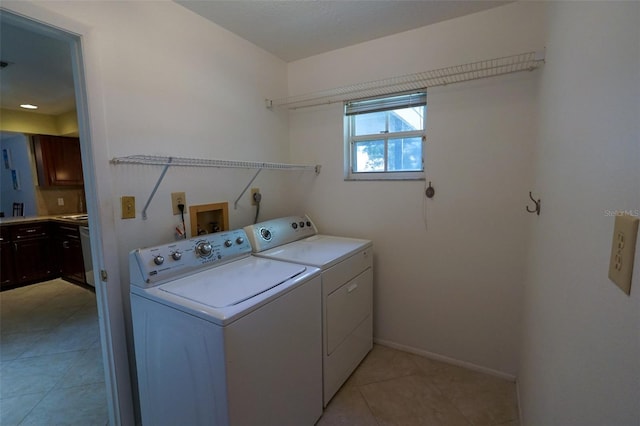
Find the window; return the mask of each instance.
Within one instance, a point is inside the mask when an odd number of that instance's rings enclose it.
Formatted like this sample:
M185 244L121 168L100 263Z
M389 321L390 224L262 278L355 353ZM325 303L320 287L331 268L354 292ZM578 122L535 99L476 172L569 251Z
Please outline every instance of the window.
M364 100L345 102L345 180L424 179L424 169L423 148L425 139L426 107L426 93L422 92Z

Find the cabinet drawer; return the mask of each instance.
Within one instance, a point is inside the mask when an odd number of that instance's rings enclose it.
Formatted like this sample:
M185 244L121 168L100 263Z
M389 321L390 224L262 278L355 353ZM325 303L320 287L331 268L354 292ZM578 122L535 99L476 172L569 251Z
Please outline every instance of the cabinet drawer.
M339 263L323 272L323 296L328 295L366 269L372 267L372 263L373 257L371 248L366 248Z
M19 240L29 238L40 237L48 235L48 223L32 223L28 224L16 225L12 226L12 240Z
M79 239L79 226L58 224L57 227L57 232L60 237L68 238Z
M357 327L367 316L371 315L372 307L372 286L373 280L372 273L372 269L369 268L336 290L327 297L326 304L326 346L327 355L330 355Z

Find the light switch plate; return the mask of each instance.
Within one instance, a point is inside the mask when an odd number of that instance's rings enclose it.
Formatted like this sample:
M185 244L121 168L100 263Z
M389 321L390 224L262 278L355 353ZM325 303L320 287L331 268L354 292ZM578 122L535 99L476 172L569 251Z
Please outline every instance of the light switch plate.
M627 294L630 294L634 263L637 234L640 218L628 215L618 215L615 220L611 254L608 277L623 291Z
M122 214L122 219L128 219L135 218L135 197L131 196L121 196Z

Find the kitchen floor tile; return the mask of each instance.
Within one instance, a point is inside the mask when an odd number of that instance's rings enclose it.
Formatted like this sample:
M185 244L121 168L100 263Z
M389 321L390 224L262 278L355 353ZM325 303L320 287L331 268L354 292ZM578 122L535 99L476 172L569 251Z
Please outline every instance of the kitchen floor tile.
M92 323L87 324L82 322L78 324L71 322L67 322L62 324L55 329L51 331L33 345L33 347L25 351L20 357L25 357L38 356L48 354L61 353L73 351L82 351L90 348L99 338L99 331L96 318Z
M54 392L50 392L22 421L21 425L103 425L108 416L105 385L101 383L59 389Z
M46 333L42 331L37 332L9 333L0 333L0 361L7 361L17 359L27 350L34 346Z
M103 366L101 360L101 347L95 347L88 350L75 360L71 367L58 383L56 388L63 388L100 383L104 384L105 379Z
M3 332L21 332L48 331L55 328L71 316L75 312L61 307L50 307L46 306L36 307L29 311L21 312L18 314L12 315L8 312L7 317L3 318L1 326Z
M0 292L0 425L51 424L108 425L107 405L95 293L79 286L58 279Z
M30 394L50 391L67 372L69 368L78 358L83 352L67 352L65 353L55 354L26 358L22 358L7 362L2 364L0 371L0 379L2 383L0 390L0 398L5 398Z
M31 394L0 399L0 425L7 426L19 425L22 421L42 399L46 395L46 392Z

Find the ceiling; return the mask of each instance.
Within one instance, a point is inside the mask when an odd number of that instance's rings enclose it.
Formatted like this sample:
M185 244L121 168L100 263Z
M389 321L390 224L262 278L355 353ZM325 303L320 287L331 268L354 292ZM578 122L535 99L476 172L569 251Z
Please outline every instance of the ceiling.
M510 1L463 0L343 0L339 1L321 0L258 1L234 0L173 0L185 7L288 62L446 20L477 12L505 4Z
M232 1L216 0L174 0L179 4L288 62L385 36L499 6L510 1L424 0L420 1L398 0L292 0L284 1L262 0L255 1L236 0ZM0 59L10 65L0 70L0 108L27 111L20 108L19 104L28 103L40 106L36 113L58 115L75 109L75 100L69 43L41 34L14 23L0 12Z
M39 106L36 113L52 115L58 115L75 109L75 101L70 49L69 44L60 40L34 32L8 22L3 13L0 23L0 59L10 65L0 70L0 107L6 109L26 111L18 105L28 103Z

